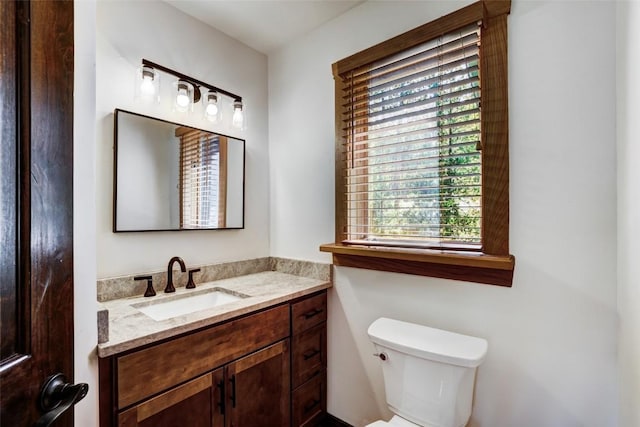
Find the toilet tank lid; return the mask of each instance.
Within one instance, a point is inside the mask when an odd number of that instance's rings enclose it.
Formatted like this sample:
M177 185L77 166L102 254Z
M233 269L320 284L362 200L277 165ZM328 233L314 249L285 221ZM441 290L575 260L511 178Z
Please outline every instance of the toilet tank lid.
M379 318L370 325L368 332L371 340L376 344L418 357L459 366L470 367L476 367L482 363L487 353L488 344L485 339L465 335L393 319L385 318Z

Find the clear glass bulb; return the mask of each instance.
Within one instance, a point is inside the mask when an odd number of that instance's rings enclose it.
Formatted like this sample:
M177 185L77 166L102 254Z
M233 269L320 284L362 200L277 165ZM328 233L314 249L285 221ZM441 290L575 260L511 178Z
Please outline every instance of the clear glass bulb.
M143 76L142 82L140 86L140 90L143 95L153 95L155 92L155 87L153 83L153 78L150 76Z
M190 102L190 100L188 94L187 89L182 89L182 88L178 90L178 93L176 97L176 104L180 107L184 108L188 106Z
M159 94L159 90L160 76L152 67L144 65L137 69L136 72L134 99L137 102L153 102L158 103L160 99Z
M242 107L236 106L235 105L232 120L232 125L237 128L242 129L243 125L244 118L243 115Z
M212 102L208 104L206 108L206 112L207 116L213 117L211 116L216 116L218 112L218 106L214 103Z

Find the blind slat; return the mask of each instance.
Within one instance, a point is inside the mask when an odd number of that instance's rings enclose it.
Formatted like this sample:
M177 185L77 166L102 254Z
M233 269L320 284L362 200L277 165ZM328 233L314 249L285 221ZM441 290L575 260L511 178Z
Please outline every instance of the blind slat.
M445 34L440 38L426 43L397 55L388 58L388 59L364 66L350 73L351 80L357 82L367 78L372 73L383 74L399 67L408 68L420 62L423 58L438 52L438 48L442 52L446 52L448 46L454 45L470 35L474 36L478 39L479 27L473 24L459 30L457 34L451 33Z
M474 46L449 55L449 57L438 62L434 62L429 68L416 68L405 70L388 79L372 76L369 80L358 85L352 85L348 82L345 82L342 99L346 102L342 106L363 104L376 99L377 95L394 89L399 86L409 86L421 83L430 84L443 80L455 80L456 76L461 75L461 71L466 71L473 76L478 70L479 57Z
M400 98L393 98L383 103L373 104L368 104L364 107L352 111L348 110L346 115L342 119L343 122L354 122L360 125L368 125L373 122L376 116L382 114L386 114L394 110L401 109L411 109L414 111L436 111L444 106L480 98L479 79L471 79L469 80L461 81L454 85L450 85L449 89L452 87L458 88L458 90L446 92L436 92L432 89L426 89L419 92L408 93Z
M392 174L401 174L404 172L418 172L424 173L428 171L438 173L440 172L437 167L427 168L415 168L410 169L408 168L396 170L384 171L372 173L367 173L365 172L359 175L347 176L347 179L356 180L364 177L373 178L387 175ZM456 170L454 171L458 172L464 169L470 169L474 170L481 165L477 163L469 165L465 165L465 167L461 167L456 169L455 167L445 167L443 172ZM466 177L475 176L473 171L471 174L464 175L463 173L458 176L468 176ZM357 181L355 182L351 182L347 185L353 186L354 185L358 185ZM437 177L438 175L434 175Z
M381 137L375 140L371 141L366 140L353 143L346 143L344 148L351 146L357 147L344 154L350 156L357 155L364 155L371 150L386 149L399 149L403 147L409 147L412 145L421 144L425 145L425 149L440 149L443 145L436 145L437 142L447 143L447 147L457 147L470 144L479 141L480 136L478 131L461 132L451 135L435 136L428 138L423 138L424 132L422 129L401 134L397 134L385 137ZM456 141L464 138L471 137L475 136L472 141ZM409 140L410 136L417 136ZM426 145L431 142L434 145ZM452 142L452 139L457 140Z
M343 129L349 141L353 141L357 138L362 138L367 137L368 140L376 139L375 135L383 134L384 132L397 131L392 135L396 135L408 132L415 132L419 130L428 130L436 128L438 124L448 119L450 120L465 114L479 117L479 100L474 99L470 100L465 100L454 103L447 104L446 107L438 106L432 108L428 110L423 110L415 113L411 112L406 115L405 122L398 123L398 118L394 116L385 122L378 122L371 125L372 130L367 126L355 124L349 124ZM470 107L471 109L452 112L451 117L431 115L427 113L441 113L445 110L449 110ZM386 126L381 126L387 122L391 123ZM416 129L417 125L425 125L423 126Z
M431 196L423 196L419 198L404 197L402 201L429 200L441 200L464 199L471 199L478 198L481 196L478 194L469 195L465 196L461 195L451 196L444 196L439 194L435 194ZM374 202L387 201L390 199L386 198L378 199L374 198L367 198L366 203ZM349 199L349 202L358 203L364 203L357 198L354 200ZM394 208L399 210L406 209L410 209L413 207L409 206L404 207L400 206L401 207ZM384 208L374 206L369 209L382 209ZM396 193L403 190L397 190L393 192ZM458 206L457 209L463 208L463 206ZM357 209L355 208L348 208L351 209Z

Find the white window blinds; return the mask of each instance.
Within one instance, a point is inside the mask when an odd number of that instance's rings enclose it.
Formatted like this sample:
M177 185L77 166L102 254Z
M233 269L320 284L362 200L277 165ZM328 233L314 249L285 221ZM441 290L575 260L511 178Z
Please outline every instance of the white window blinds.
M226 147L225 137L193 129L180 133L181 148L180 153L180 207L181 229L209 227L213 228L224 227L224 207L226 196L224 192L225 185L220 178L225 176L223 172L226 161L225 151Z
M434 247L473 249L481 245L481 156L479 53L480 25L474 24L402 52L384 60L361 67L342 75L342 97L341 114L344 146L345 176L346 242L371 245Z

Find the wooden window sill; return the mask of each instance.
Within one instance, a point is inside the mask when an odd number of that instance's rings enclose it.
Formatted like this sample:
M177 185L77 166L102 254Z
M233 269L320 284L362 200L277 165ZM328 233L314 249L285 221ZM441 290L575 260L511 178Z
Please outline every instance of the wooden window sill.
M394 248L366 246L346 245L338 243L320 245L321 252L329 252L333 254L333 265L426 276L511 287L512 283L515 260L514 255L499 256L470 252L456 252L420 249Z

